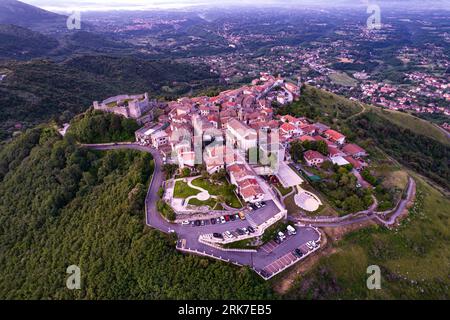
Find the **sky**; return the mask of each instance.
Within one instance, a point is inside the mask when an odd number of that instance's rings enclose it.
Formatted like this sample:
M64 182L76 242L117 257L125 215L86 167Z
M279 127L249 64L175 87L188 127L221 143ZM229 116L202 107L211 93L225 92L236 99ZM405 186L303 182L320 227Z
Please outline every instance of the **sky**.
M194 6L198 6L213 5L217 6L234 5L271 5L304 4L314 4L318 2L325 2L328 0L19 0L21 1L50 11L59 12L67 12L75 10L86 11L122 10L136 10L159 9L169 9L186 8ZM346 1L350 0L329 0L333 2ZM364 2L361 0L353 0L353 2L359 3Z
M408 9L414 2L415 6L422 4L428 6L432 3L447 10L450 6L450 0L435 0L431 1L427 0L424 1L420 0L19 0L21 1L54 12L71 12L75 10L82 11L97 11L120 10L140 10L163 9L179 9L197 6L210 6L253 5L257 5L261 6L266 5L286 6L325 5L329 6L342 4L359 6L365 5L369 2L372 4L382 4L385 6L389 3L404 6Z

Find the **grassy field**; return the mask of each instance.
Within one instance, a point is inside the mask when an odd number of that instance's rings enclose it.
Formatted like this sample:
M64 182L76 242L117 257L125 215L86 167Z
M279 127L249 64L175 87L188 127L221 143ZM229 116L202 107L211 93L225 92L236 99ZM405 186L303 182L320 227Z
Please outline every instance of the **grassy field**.
M328 76L333 83L344 86L356 86L358 83L358 81L343 72L335 72L337 73L333 73Z
M288 212L288 215L292 215L294 216L300 212L300 208L295 204L294 196L295 198L295 193L285 198L284 203Z
M233 190L233 187L226 181L224 181L220 184L214 184L210 182L206 179L200 178L196 179L192 181L193 186L197 186L206 190L212 195L219 196L223 196L226 204L234 208L240 208L243 206L239 200Z
M341 96L306 85L302 90L302 94L299 100L288 106L280 108L276 111L280 114L288 114L299 117L304 116L314 120L329 124L334 123L339 129L339 125L342 119L346 119L357 114L363 110L359 103L351 101Z
M275 184L276 189L279 191L282 196L286 196L288 194L293 191L292 187L286 188L283 187L281 183L276 183L278 184Z
M312 271L298 279L295 285L285 297L290 298L306 298L327 299L331 298L348 299L450 299L450 280L449 276L450 264L450 231L448 227L450 220L450 200L422 180L417 178L417 200L409 215L396 230L388 230L378 226L365 229L347 235L345 239L335 245L337 253L321 259L319 263ZM381 284L382 290L368 290L366 286L367 275L366 268L371 265L378 265L381 269L382 279Z
M427 136L447 145L450 145L450 141L444 133L428 121L415 117L407 113L389 110L384 110L374 107L373 106L372 110L376 110L378 113L389 121L401 127L406 128L418 134L426 134Z
M205 201L202 201L195 198L191 198L188 203L189 205L200 206L208 206L213 210L222 210L223 208L221 204L218 204L216 200L212 198L209 199Z
M179 198L184 199L192 196L196 195L201 192L188 186L188 184L181 180L177 180L175 184L174 193L174 198Z

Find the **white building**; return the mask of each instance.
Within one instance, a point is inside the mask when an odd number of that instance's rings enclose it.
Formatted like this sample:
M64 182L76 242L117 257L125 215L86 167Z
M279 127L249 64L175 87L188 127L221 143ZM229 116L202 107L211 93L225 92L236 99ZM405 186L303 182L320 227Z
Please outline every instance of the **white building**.
M228 141L230 141L233 146L236 145L240 150L246 151L252 148L257 148L257 134L255 130L251 128L239 121L235 119L231 119L227 124L226 129L227 127L227 137Z

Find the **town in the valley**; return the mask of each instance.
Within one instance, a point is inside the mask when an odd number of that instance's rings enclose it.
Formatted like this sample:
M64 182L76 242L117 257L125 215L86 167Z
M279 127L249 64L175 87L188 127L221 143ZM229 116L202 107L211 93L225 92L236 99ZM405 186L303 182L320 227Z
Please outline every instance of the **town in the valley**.
M149 94L115 96L102 102L93 102L94 109L135 119L142 127L135 133L136 139L132 146L150 152L161 161L161 168L154 168L164 172L165 177L161 179L161 186L150 186L147 207L148 211L154 206L158 212L147 212L147 224L163 231L178 233L177 249L184 252L207 256L239 265L248 265L267 280L320 249L323 235L319 226L350 223L353 218L361 222L375 219L386 225L391 224L405 207L399 206L390 211L377 212L378 201L366 191L372 187L363 177L365 169L371 164L370 155L360 146L347 140L344 134L322 123L286 115L276 115L274 108L295 102L302 94L302 83L300 77L296 83L268 73L261 73L259 78L242 87L221 92L216 96L183 97L175 101L165 102L150 99ZM330 207L324 193L313 188L311 182L321 181L321 172L329 172L334 170L346 176L366 201L360 209L340 217L327 217ZM301 158L297 159L297 148L302 148ZM408 186L413 189L413 180Z

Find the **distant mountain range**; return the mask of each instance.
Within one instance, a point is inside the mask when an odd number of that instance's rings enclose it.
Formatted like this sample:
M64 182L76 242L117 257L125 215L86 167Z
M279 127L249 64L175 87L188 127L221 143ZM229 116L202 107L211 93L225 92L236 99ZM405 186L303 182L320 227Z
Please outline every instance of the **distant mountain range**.
M0 59L7 59L24 60L34 58L64 58L73 54L88 54L97 52L111 54L122 54L127 55L132 53L132 46L120 41L113 41L107 34L96 33L91 25L87 24L82 24L82 30L69 30L67 27L67 17L32 6L16 0L0 0Z
M24 27L29 27L35 30L45 28L50 28L47 30L51 30L57 27L65 29L67 17L32 6L16 0L0 0L0 23L5 24L12 24Z

